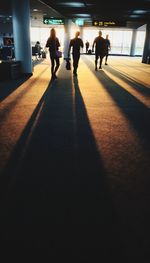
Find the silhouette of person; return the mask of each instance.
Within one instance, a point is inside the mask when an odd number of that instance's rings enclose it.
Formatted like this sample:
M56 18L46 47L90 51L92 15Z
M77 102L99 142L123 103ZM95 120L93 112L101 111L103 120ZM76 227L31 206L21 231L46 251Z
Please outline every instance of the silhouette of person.
M60 46L60 44L59 40L56 36L56 32L54 28L53 27L50 31L50 36L47 40L46 45L46 47L50 47L49 48L51 63L51 78L53 79L57 79L56 73L60 65L59 57L57 56L56 55L56 50L58 50Z
M105 63L105 65L108 65L107 62L110 49L111 51L111 46L109 38L109 36L107 33L105 41L106 49Z
M97 66L98 58L100 58L99 70L100 69L102 69L102 62L104 57L106 53L105 43L105 39L102 36L102 31L99 31L99 36L94 39L92 47L92 52L94 52L94 45L95 47L95 69L97 72Z
M39 41L37 41L35 45L35 47L37 48L37 52L40 59L41 56L41 50L42 48Z
M87 40L85 44L86 48L86 53L88 53L89 46L89 42Z
M70 51L72 47L73 64L73 69L74 67L73 72L74 76L77 76L77 70L80 57L80 48L83 48L84 45L82 40L80 37L79 39L80 33L78 30L75 34L75 38L71 39L70 42L68 52L68 57L70 57Z
M6 44L7 46L11 46L12 45L12 41L11 38L7 38L9 39L6 39Z

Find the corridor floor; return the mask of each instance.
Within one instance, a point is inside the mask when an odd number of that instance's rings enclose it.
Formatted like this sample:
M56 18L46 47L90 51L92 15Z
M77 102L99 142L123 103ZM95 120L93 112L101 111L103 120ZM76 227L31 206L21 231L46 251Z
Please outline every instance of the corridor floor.
M0 228L2 249L13 249L13 253L30 249L45 250L52 262L65 261L72 263L77 262L111 262L134 262L139 261L143 263L150 263L150 230L149 226L150 216L150 65L141 63L141 58L121 57L110 56L108 60L108 66L104 65L102 70L94 71L94 55L81 55L78 72L78 77L73 77L72 71L67 71L63 59L58 73L58 79L52 82L50 80L50 63L48 58L34 67L33 76L27 79L0 82L0 205L1 217Z

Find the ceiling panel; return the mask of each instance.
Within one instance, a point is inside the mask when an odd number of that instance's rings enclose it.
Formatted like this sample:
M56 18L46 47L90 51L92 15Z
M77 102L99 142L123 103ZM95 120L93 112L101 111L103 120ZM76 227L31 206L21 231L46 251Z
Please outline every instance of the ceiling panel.
M111 19L131 21L142 21L146 22L150 20L150 1L148 0L128 0L120 1L120 4L118 4L118 0L91 0L79 1L75 1L63 0L65 1L57 0L54 1L50 0L43 0L46 4L51 6L57 10L63 15L70 18L75 17L81 17L80 13L81 14L89 14L92 20L93 19L98 19L111 20ZM144 11L146 12L142 12L142 10ZM137 13L134 12L136 11Z
M37 13L33 10L36 9L45 16L62 17L74 19L77 18L83 18L85 22L88 21L88 24L94 20L98 19L99 20L112 21L110 20L123 21L127 21L128 24L142 24L150 22L150 0L128 0L120 1L120 4L118 4L118 0L89 0L81 1L59 0L42 0L44 1L36 0L30 0L31 16ZM11 15L12 11L11 6L11 1L9 0L0 1L0 20L4 18L2 17Z

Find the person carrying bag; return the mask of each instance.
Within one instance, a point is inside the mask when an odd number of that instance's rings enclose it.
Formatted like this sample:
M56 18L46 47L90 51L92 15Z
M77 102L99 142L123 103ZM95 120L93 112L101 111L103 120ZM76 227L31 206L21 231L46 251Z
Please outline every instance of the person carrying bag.
M59 40L56 36L56 32L54 28L52 28L50 32L50 36L47 40L46 45L46 49L48 46L49 50L51 63L51 78L52 80L57 79L56 73L60 65L60 60L59 62L60 54L60 52L58 57L57 55L58 49L60 46ZM62 54L61 55L62 57Z
M56 56L59 58L63 57L62 56L62 52L58 50L56 50Z

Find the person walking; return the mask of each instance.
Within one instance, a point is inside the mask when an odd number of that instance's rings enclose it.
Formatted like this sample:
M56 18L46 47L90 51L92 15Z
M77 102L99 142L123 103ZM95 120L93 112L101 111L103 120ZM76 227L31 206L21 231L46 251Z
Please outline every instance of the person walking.
M97 67L98 59L100 58L99 70L100 69L102 69L102 62L104 57L106 53L105 40L102 36L102 31L99 31L99 36L94 39L92 47L92 52L94 52L94 46L95 48L95 69L97 72Z
M73 72L74 76L77 76L77 70L80 57L80 48L83 48L84 45L82 40L80 37L79 39L80 33L78 30L75 34L75 38L71 39L70 42L68 52L68 59L70 56L70 51L72 47L73 64Z
M110 49L111 51L111 46L109 38L109 36L107 33L105 41L106 49L105 63L105 65L108 65L107 62Z
M49 50L51 63L51 78L53 79L57 79L56 73L60 65L60 61L59 58L56 53L59 49L60 45L59 39L56 36L56 32L54 28L53 27L50 31L50 35L48 39L47 40L46 45L46 49L48 46Z
M86 48L86 54L88 54L89 46L89 44L88 39L85 44Z

